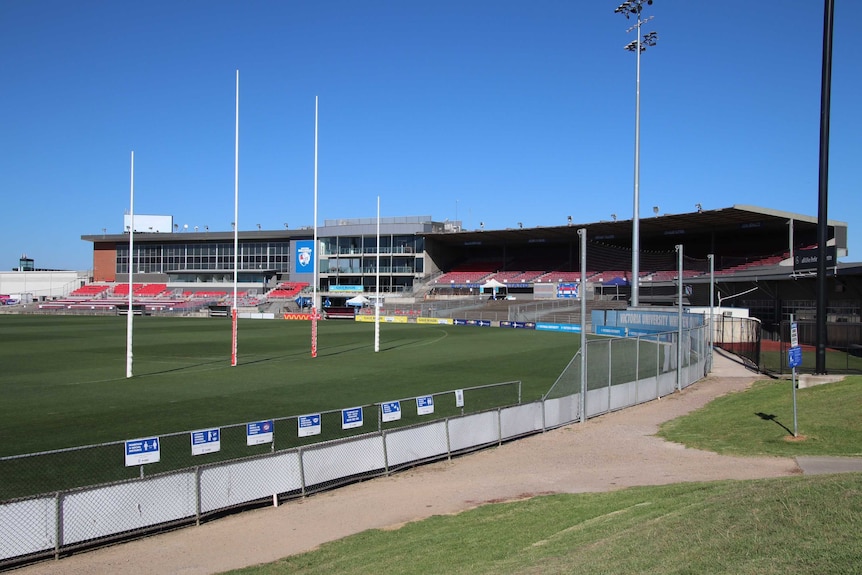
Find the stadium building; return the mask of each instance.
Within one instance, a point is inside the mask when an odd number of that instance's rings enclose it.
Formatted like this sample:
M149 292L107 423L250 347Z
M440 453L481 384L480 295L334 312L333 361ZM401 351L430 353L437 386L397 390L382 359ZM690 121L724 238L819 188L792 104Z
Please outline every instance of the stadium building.
M327 301L336 307L360 293L376 292L377 280L387 300L404 304L447 298L488 296L485 285L500 285L491 295L518 300L559 299L558 285L580 281L578 229L586 229L588 288L593 300L627 302L631 292L632 220L614 220L577 224L570 215L562 226L463 230L460 222L436 221L430 216L383 218L378 224L375 218L328 220L318 230L318 245L315 251L313 229L239 231L238 288L255 303L265 302L285 287L310 286L314 281L312 257L318 257L318 306ZM815 217L744 205L680 214L662 214L640 219L640 305L675 305L679 270L677 246L682 246L686 305L709 305L710 270L714 271L716 305L746 307L771 330L793 313L797 319L813 319L817 250L817 221ZM177 297L206 293L226 293L232 288L234 268L234 232L181 231L167 223L167 232L140 229L134 236L134 282L164 286L160 293ZM837 221L828 221L828 311L829 321L860 322L860 264L840 264L837 258L847 256L847 224ZM93 283L128 283L129 233L81 236L93 244Z

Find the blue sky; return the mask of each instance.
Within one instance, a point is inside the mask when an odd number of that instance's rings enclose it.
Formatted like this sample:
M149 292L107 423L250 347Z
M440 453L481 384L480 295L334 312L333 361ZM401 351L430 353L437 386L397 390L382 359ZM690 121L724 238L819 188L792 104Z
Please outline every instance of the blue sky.
M93 245L80 239L83 234L120 233L129 203L129 158L135 151L135 213L172 215L176 224L229 232L234 214L235 74L240 71L239 229L292 229L313 224L314 99L319 96L319 225L327 219L375 216L378 195L383 216L432 215L436 220L461 219L466 229L563 225L570 214L577 224L632 215L636 57L622 47L635 38L631 21L614 12L619 0L252 1L34 1L0 3L0 249L0 269L10 270L24 252L42 268L91 269ZM777 4L747 1L656 0L644 31L658 31L658 45L643 54L641 62L641 156L640 215L692 212L697 202L707 209L747 204L817 216L823 1L791 0ZM849 223L850 261L862 261L862 205L856 156L862 151L862 81L849 2L838 0L835 14L828 217Z

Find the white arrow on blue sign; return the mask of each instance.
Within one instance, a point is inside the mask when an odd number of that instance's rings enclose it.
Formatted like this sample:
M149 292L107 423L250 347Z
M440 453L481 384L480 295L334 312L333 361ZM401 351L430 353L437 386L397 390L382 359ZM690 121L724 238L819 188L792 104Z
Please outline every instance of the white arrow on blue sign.
M136 466L160 461L160 444L158 436L140 439L125 441L125 466Z

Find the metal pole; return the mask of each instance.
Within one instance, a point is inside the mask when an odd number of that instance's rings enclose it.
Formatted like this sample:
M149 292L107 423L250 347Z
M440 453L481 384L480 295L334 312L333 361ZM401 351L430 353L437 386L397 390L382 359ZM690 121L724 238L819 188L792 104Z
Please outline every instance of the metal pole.
M712 372L715 331L715 320L714 297L714 254L709 254L708 257L710 269L710 305L709 342L709 367L708 371Z
M792 368L792 395L793 417L793 436L797 437L798 432L797 417L797 402L796 398L797 378L797 368L794 364ZM793 331L792 327L795 323L793 313L790 318L792 331Z
M640 12L637 13L637 36L636 49L637 67L636 78L636 108L635 131L634 176L632 239L632 270L631 305L636 308L639 304L639 199L640 143L640 69L641 37L640 33L641 23Z
M232 336L231 367L237 366L237 355L238 349L237 336L238 324L237 293L238 279L239 253L238 230L239 226L238 217L238 177L239 155L239 71L237 68L236 73L236 100L235 123L235 181L234 214L234 253L233 294L231 316L232 320Z
M682 348L682 341L683 307L682 303L683 295L683 245L678 243L675 247L678 254L678 319L677 342L677 371L676 376L677 386L677 390L681 392Z
M131 152L130 185L130 210L129 243L128 280L128 290L127 335L126 378L131 378L133 375L133 276L134 260L134 233L135 229L134 216L134 151Z
M832 47L834 0L825 0L821 89L820 135L818 214L818 252L816 314L816 374L826 374L826 345L827 341L826 324L826 285L828 226L827 210L828 206L828 174L830 119Z
M317 358L317 328L318 312L317 293L319 281L319 262L318 251L319 247L318 238L318 96L315 97L314 140L314 165L313 204L313 290L311 313L311 325L312 329L311 342L311 358Z
M587 341L586 337L587 333L586 326L586 279L587 275L586 254L586 228L580 228L578 232L580 243L580 271L581 279L579 287L581 318L581 360L580 364L581 372L580 382L581 386L579 401L580 420L583 424L586 419L585 411L586 407L587 377Z
M380 346L380 258L380 197L378 194L377 201L376 256L376 296L374 304L375 308L374 352L379 352Z

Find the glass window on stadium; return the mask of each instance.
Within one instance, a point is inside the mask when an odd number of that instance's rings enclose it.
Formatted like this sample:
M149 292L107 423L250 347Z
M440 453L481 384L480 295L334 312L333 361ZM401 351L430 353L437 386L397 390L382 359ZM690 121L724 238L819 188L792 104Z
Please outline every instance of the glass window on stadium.
M414 265L417 260L413 257L395 256L392 263L392 273L415 273Z
M363 273L370 274L375 274L377 271L377 262L378 258L376 252L375 254L366 256L363 261ZM391 273L392 269L392 256L382 252L379 257L380 273Z
M223 244L191 244L188 248L188 255L187 259L188 269L197 269L202 270L213 269L217 269L217 262L218 246Z
M162 246L156 245L135 245L135 259L134 263L135 267L134 273L160 273L164 271L162 263ZM127 244L117 247L116 270L117 273L129 273L129 252Z
M336 253L337 249L337 238L331 237L327 237L325 238L321 238L320 240L322 247L322 255L332 255Z
M387 254L392 252L392 239L390 235L380 235L380 254ZM368 238L366 243L367 249L367 253L376 254L377 248L377 238L375 237Z
M164 246L164 266L167 271L180 270L187 269L186 262L186 250L187 246L184 244L169 244Z
M420 253L422 250L417 250L417 242L423 239L412 235L397 235L392 238L392 252L398 254Z
M342 258L329 259L328 273L345 274L357 274L361 273L361 262L360 258L352 258L340 257Z
M352 236L348 237L341 237L337 238L337 251L334 253L341 254L358 254L362 253L362 238L357 236Z
M270 269L274 269L281 272L290 271L291 253L290 246L290 242L272 242L270 245Z

